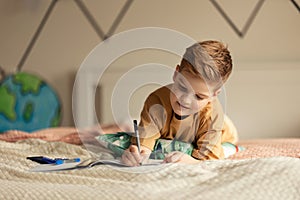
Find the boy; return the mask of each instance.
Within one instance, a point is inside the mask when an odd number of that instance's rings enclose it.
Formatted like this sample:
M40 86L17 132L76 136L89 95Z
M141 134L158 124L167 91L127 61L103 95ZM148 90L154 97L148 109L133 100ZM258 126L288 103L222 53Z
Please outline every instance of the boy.
M141 120L139 126L141 149L140 153L135 143L137 138L132 138L131 145L122 155L122 161L129 166L136 166L143 161L148 158L155 145L156 139L162 139L175 140L192 144L193 149L190 155L177 151L172 152L165 156L164 162L171 162L196 163L203 160L224 158L224 153L221 144L225 142L233 143L237 143L237 134L233 125L229 119L224 116L221 106L216 96L220 93L222 85L226 82L232 70L232 62L230 53L226 47L219 41L204 41L195 44L188 48L185 53L173 76L174 83L160 88L149 95L145 102L141 115Z

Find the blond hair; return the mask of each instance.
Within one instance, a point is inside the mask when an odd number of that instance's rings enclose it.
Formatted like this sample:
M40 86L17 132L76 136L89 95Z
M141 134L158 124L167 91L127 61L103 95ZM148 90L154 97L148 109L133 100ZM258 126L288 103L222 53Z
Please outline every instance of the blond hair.
M199 76L209 83L213 83L217 89L221 88L222 86L227 80L232 71L232 61L231 56L229 51L225 45L218 41L209 40L207 41L199 42L187 48L179 67L179 71L185 70L188 71L194 75Z

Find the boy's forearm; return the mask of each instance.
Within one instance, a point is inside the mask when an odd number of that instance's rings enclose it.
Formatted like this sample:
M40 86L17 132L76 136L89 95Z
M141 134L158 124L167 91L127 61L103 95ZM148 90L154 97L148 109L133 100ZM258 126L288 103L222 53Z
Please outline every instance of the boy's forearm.
M152 147L151 143L145 143L141 141L140 145L141 143L141 148L145 148L150 150L151 152L153 150L154 146L154 144ZM136 141L132 140L131 143L133 145L137 145Z
M156 139L156 137L153 137L149 138L140 138L140 142L141 146L143 146L151 150L152 151L155 145ZM132 137L131 140L131 144L137 145L136 138L137 137Z
M214 148L213 150L209 150L205 148L201 148L201 149L205 149L207 150L194 149L191 156L196 159L199 160L210 160L223 159L224 157L224 153L222 148L220 145L220 148Z

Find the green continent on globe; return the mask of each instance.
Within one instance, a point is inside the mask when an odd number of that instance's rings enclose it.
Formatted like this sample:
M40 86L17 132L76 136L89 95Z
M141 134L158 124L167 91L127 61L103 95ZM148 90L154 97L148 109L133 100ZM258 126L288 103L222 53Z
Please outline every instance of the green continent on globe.
M9 91L7 87L5 86L0 86L0 113L4 113L2 114L11 121L16 120L16 114L14 108L15 108L16 100L15 96L11 93L9 93Z
M38 94L40 89L40 88L43 83L44 82L37 77L36 76L21 72L22 73L18 73L13 76L13 82L17 83L15 84L20 84L22 88L21 90L23 94L33 92L31 93Z
M32 118L34 109L34 104L31 102L27 102L24 109L23 113L23 117L24 121L28 122Z

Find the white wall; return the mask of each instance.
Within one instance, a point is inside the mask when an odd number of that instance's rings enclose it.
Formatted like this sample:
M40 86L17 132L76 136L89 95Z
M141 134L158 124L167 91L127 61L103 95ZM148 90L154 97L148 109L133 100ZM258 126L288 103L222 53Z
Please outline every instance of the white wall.
M227 108L228 113L234 120L240 132L242 138L299 136L300 108L299 102L300 68L300 42L299 38L300 32L299 13L289 0L266 0L264 4L244 38L238 37L209 1L199 0L182 1L176 0L163 0L141 1L135 0L117 29L116 33L138 27L155 26L173 29L188 35L196 40L217 39L227 43L234 59L234 72L226 87L228 101ZM66 126L73 125L71 102L72 87L74 76L81 63L91 50L101 41L78 8L73 0L60 0L55 8L24 66L24 70L38 74L46 79L57 90L63 101L63 118L62 125ZM7 72L12 72L18 63L49 4L51 0L0 0L0 64ZM179 57L156 53L138 52L134 55L119 59L112 66L111 73L125 73L130 68L139 64L154 62L175 66L179 61ZM84 0L86 4L103 30L107 31L125 2L121 0ZM236 0L219 1L239 28L242 27L257 1L253 0L242 1ZM110 122L108 110L104 115L105 122ZM137 95L141 102L144 91Z
M240 133L241 138L259 138L282 137L286 136L293 137L299 137L300 135L299 128L300 130L300 96L298 92L300 91L300 62L272 62L268 63L241 63L243 69L236 70L226 86L227 104L227 113L235 123Z

